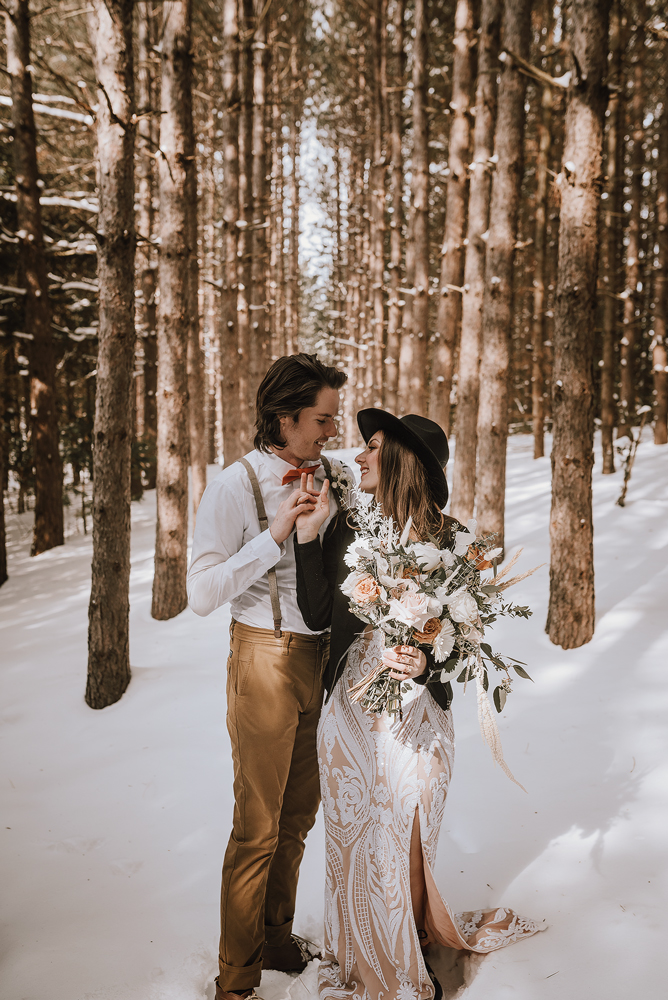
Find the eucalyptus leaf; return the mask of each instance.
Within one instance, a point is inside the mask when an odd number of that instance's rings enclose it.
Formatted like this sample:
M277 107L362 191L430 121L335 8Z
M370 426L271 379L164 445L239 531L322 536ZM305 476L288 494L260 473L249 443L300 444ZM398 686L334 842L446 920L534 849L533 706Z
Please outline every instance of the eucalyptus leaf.
M498 713L501 713L505 705L507 694L505 690L499 686L494 689L493 698L495 707Z
M523 667L516 664L512 664L515 671L519 676L532 681L533 683L533 680L527 672L523 668Z

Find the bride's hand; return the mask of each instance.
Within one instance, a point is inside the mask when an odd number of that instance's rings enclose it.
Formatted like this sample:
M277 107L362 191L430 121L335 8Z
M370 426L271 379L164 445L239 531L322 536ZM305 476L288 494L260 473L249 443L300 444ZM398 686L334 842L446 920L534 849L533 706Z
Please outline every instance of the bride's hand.
M317 537L320 528L329 515L329 480L325 480L320 491L315 490L313 475L303 474L301 478L300 494L310 497L313 502L313 507L302 512L296 519L297 541L302 544L312 541Z
M383 659L385 666L390 668L390 677L396 680L410 680L423 674L427 663L425 653L416 647L406 646L397 646L384 650Z

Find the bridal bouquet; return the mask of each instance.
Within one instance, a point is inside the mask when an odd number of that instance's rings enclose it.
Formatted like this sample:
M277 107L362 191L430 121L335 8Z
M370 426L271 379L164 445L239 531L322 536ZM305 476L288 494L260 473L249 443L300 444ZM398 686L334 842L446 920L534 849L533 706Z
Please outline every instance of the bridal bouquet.
M453 550L440 548L435 538L426 542L410 541L411 522L400 532L376 502L367 503L356 488L350 495L357 524L356 534L344 557L351 572L340 586L356 616L384 633L386 648L401 645L431 647L436 665L429 679L445 683L457 680L465 685L470 679L476 683L480 729L494 756L511 779L515 781L503 759L498 731L487 696L491 685L496 712L501 712L512 689L513 673L530 680L522 662L510 656L500 657L485 639L486 629L499 617L530 617L530 608L503 602L502 594L509 587L532 574L538 567L511 578L506 576L519 557L521 549L500 572L496 565L500 550L493 545L493 537L475 540L476 521L469 521L466 529L456 533ZM349 692L365 711L401 716L402 682L391 678L382 662ZM482 575L487 569L493 571L487 578Z

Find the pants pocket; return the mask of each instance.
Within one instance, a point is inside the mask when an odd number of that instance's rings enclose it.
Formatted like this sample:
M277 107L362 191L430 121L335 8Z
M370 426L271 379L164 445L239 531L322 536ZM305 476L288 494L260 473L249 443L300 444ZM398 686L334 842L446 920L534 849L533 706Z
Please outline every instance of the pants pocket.
M254 644L240 640L233 643L228 660L228 683L237 696L243 695L253 659Z

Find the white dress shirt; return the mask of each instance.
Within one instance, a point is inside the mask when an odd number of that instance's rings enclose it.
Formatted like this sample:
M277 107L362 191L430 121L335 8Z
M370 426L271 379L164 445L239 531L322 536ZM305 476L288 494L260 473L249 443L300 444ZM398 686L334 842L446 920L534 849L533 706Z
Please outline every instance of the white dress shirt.
M306 626L297 603L294 531L281 546L274 542L269 530L261 531L253 492L248 473L239 461L224 470L207 486L198 509L192 547L192 557L187 579L187 590L190 607L198 615L205 616L230 601L232 618L246 625L274 630L267 571L275 565L283 630L305 634L315 634ZM279 504L300 488L300 479L283 486L282 477L294 467L273 453L266 454L255 450L245 456L257 475L269 524L273 523ZM336 502L330 491L330 515L320 530L321 537L336 511ZM322 463L313 476L319 489L325 475ZM301 463L305 466L316 464L314 460Z

